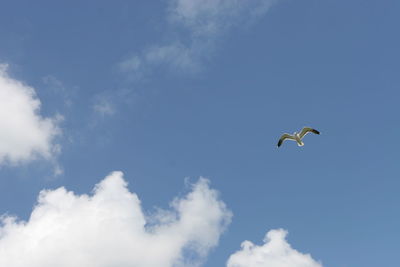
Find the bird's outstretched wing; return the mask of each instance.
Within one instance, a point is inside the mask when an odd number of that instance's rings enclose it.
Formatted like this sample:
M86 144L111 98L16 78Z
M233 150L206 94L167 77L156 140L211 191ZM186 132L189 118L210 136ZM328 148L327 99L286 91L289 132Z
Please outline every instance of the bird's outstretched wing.
M302 138L309 132L313 132L311 133L318 134L319 136L320 132L312 128L308 127L304 127L299 134L300 138Z
M289 134L286 133L282 135L279 140L277 146L280 147L282 145L283 141L287 139L291 140L295 140L294 136L293 136Z

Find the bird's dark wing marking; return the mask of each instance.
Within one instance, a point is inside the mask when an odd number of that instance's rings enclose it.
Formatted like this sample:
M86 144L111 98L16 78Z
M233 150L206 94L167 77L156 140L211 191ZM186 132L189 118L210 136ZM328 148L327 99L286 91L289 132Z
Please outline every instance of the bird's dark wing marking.
M309 132L313 132L312 133L320 135L319 134L321 133L315 129L308 127L304 127L301 131L299 135L301 139L302 138Z
M294 140L296 139L293 137L293 136L286 133L282 135L279 140L277 146L280 147L282 145L283 141L287 139Z

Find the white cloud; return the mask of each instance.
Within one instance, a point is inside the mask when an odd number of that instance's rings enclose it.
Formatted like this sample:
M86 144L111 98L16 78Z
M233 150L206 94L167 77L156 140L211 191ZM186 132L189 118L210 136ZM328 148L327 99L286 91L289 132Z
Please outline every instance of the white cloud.
M309 254L303 254L292 248L286 240L287 231L280 229L276 230L272 230L268 232L264 240L265 244L261 246L254 245L252 242L248 241L243 242L240 250L231 255L227 263L227 267L322 267L321 263L316 262Z
M15 164L35 159L38 155L50 160L59 149L58 145L54 144L54 138L61 133L57 125L62 118L59 115L54 118L44 118L39 114L41 102L37 97L34 88L31 87L17 80L10 77L7 72L7 65L1 64L0 69L0 163L8 163Z
M122 72L134 73L134 77L143 77L143 72L147 72L156 66L161 65L165 65L173 70L196 72L201 68L203 62L209 59L215 49L217 41L232 28L248 24L253 22L267 12L271 5L278 1L276 0L250 0L246 1L240 0L170 0L167 11L167 22L172 26L173 32L168 32L174 36L171 41L161 44L152 45L139 54L130 57L119 63L119 67Z
M209 187L208 180L202 178L192 186L192 191L182 198L177 198L172 202L170 210L159 210L151 216L145 216L142 210L140 200L136 194L129 192L121 172L113 172L95 187L93 195L77 195L63 187L55 190L45 190L40 193L38 201L28 221L20 221L9 216L4 216L0 228L0 266L15 267L74 267L78 266L87 267L125 267L138 266L143 267L198 266L206 257L210 249L216 246L221 234L230 222L231 213L218 197L218 193Z

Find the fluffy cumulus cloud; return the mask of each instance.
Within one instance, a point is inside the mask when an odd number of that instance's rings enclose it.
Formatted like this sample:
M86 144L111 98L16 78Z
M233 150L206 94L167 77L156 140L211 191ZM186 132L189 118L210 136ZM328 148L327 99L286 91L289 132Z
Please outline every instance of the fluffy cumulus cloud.
M59 150L59 146L54 143L54 138L61 132L57 126L59 118L44 118L39 113L41 104L35 93L33 88L17 80L10 77L7 72L7 65L0 65L0 125L1 129L0 134L0 163L9 163L14 164L31 160L39 156L49 159Z
M272 5L278 0L249 0L245 1L241 0L170 0L167 11L167 20L172 29L176 29L173 34L174 38L165 43L153 45L144 50L142 54L133 56L122 61L119 65L121 71L134 73L136 77L142 77L143 73L147 72L155 66L164 65L174 70L195 71L199 70L204 60L207 60L215 49L215 45L222 35L226 34L232 28L240 25L252 23L267 12L271 5Z
M129 266L152 267L183 266L199 266L212 248L217 245L220 235L230 222L231 213L219 198L217 192L209 187L208 180L202 178L192 186L192 190L184 197L174 199L169 210L160 210L147 217L142 210L140 201L137 195L130 192L121 172L113 172L96 186L92 195L78 195L63 188L41 191L38 201L28 221L21 221L9 216L3 216L0 228L0 266L15 267L74 267L78 266L91 267Z
M261 246L254 245L252 242L248 241L243 242L240 250L231 255L227 263L227 267L323 267L320 263L316 261L308 254L303 254L292 248L286 240L287 231L280 229L276 230L272 230L268 232L264 240L265 244Z

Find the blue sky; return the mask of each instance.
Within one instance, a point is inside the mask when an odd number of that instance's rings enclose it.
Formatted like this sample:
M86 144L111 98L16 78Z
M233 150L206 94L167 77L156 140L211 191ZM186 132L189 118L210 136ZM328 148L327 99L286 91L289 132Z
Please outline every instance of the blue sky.
M156 206L166 210L174 198L183 199L200 188L219 191L218 197L213 196L205 203L225 203L226 209L215 209L221 214L213 220L226 220L226 227L213 226L217 234L204 244L205 255L197 251L200 266L224 266L232 254L241 249L240 244L246 239L261 247L265 233L274 229L288 230L288 243L302 255L309 253L314 260L308 265L290 265L295 266L395 266L400 218L397 205L400 201L397 162L399 146L395 141L400 134L398 113L400 45L398 33L400 2L392 0L377 1L257 0L242 2L233 0L207 1L201 3L197 0L166 0L162 1L113 1L59 2L5 1L0 11L0 61L5 67L1 78L24 83L14 88L0 81L1 91L32 87L41 105L32 116L22 117L20 128L11 131L10 136L21 135L26 151L0 148L0 214L17 216L19 220L28 221L42 189L54 190L62 186L76 195L91 194L93 187L114 171L122 171L130 192L137 194L144 214L156 213ZM306 124L322 131L320 136L307 135L301 148L289 142L277 150L276 143L281 133L297 131ZM18 248L18 241L10 245L4 226L0 232L0 245L9 259L8 266L15 266L10 255ZM20 111L18 106L11 110L2 106L0 125L9 129ZM14 138L0 134L0 147L13 142ZM44 130L40 123L27 126L33 120L50 122L51 128ZM200 176L210 180L210 189L201 187ZM183 244L181 257L190 262L190 255ZM37 130L42 139L28 138ZM51 252L43 252L44 257L52 258Z

